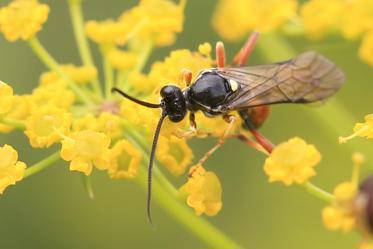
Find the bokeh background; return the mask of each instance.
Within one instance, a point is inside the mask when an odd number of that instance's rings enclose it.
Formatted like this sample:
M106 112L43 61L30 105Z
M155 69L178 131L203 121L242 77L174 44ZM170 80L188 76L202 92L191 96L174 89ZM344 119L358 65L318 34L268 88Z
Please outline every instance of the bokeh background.
M157 205L153 204L153 212L157 230L152 230L147 221L145 213L145 192L131 181L114 181L96 171L93 176L94 189L96 197L93 201L88 198L79 173L71 173L63 162L45 171L18 183L16 187L10 187L0 199L0 248L8 249L27 248L92 248L124 248L201 249L207 247ZM207 162L205 167L214 170L221 180L223 187L223 209L217 217L207 218L245 248L310 249L348 249L357 247L359 236L352 233L346 235L325 230L322 224L320 211L325 204L296 187L285 187L281 184L269 184L262 168L264 157L238 141L229 141L226 145ZM349 178L351 173L351 151L345 146L338 144L336 133L328 127L313 114L317 107L321 113L327 105L318 107L287 105L274 106L272 115L261 130L276 143L297 135L316 145L324 156L317 169L318 174L313 181L328 190L332 190L336 184ZM303 37L288 38L297 51L314 50L326 55L344 70L349 80L336 97L351 114L353 122L362 120L364 115L372 112L373 70L359 60L357 54L358 42L348 42L336 36L330 36L322 41L312 42ZM45 69L24 42L9 43L0 37L0 79L13 85L17 93L27 93L36 85L40 73ZM180 34L174 46L155 50L150 61L163 58L174 48L196 49L199 44L206 41L213 43L220 39L211 27L211 17L216 1L202 1L190 0L187 5L184 32ZM51 14L39 37L59 62L80 64L70 23L66 1L44 1L51 6ZM85 14L87 19L103 19L117 16L125 9L136 4L133 0L122 1L114 0L90 0L85 2ZM45 156L30 148L21 134L13 133L9 135L0 135L1 144L9 143L19 150L21 160L30 164ZM196 160L216 142L208 139L191 141ZM249 64L267 63L259 53L254 51ZM226 43L226 49L230 58L239 47L240 43ZM359 146L365 151L369 151L369 142L358 139L350 142ZM363 171L367 175L373 168L373 164L368 161ZM185 176L174 181L178 186L185 181ZM354 123L339 125L352 128ZM347 135L352 131L347 128L342 135ZM339 122L331 115L330 122Z

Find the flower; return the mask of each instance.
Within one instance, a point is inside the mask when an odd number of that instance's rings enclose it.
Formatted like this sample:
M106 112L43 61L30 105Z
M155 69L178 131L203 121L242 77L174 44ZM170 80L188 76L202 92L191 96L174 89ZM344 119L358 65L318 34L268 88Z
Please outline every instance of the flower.
M65 65L60 65L60 68L63 73L67 74L69 78L73 80L75 83L83 85L97 78L97 69L93 66L81 66L79 67L72 64L63 64ZM56 72L53 71L49 71L51 72L46 72L41 75L40 80L40 84L42 85L46 85L55 83L62 79L60 77Z
M220 0L215 10L212 22L215 29L224 39L231 41L236 41L245 37L249 32L254 30L264 32L272 31L278 28L283 24L296 16L297 5L297 1L293 0Z
M174 136L168 137L161 136L159 139L157 153L157 159L173 174L177 176L183 174L187 166L189 166L191 162L193 157L193 153L192 151L184 139L178 138Z
M341 143L345 143L349 140L357 136L369 138L367 139L373 139L373 114L369 114L365 116L365 122L363 123L356 123L353 129L354 133L351 135L347 137L339 137L339 142Z
M264 170L269 177L269 182L281 181L286 185L290 185L294 183L301 184L307 182L309 178L316 174L314 168L321 159L321 156L317 149L312 145L307 144L304 140L298 137L294 137L286 142L279 144L265 161Z
M8 41L15 41L19 39L27 40L33 37L37 32L41 30L42 26L46 21L48 17L49 11L49 7L45 4L41 4L36 0L14 0L6 7L0 8L0 29L3 34Z
M119 39L121 37L126 33L126 28L123 24L122 22L118 22L110 19L101 22L95 21L88 21L85 26L85 31L88 37L95 42L101 44L115 44Z
M169 0L141 0L138 6L136 6L129 10L124 12L118 20L125 26L128 34L134 32L134 27L138 27L134 35L134 38L142 41L153 41L156 46L164 46L171 45L175 40L175 34L181 32L184 20L184 15L183 13L185 4L185 0L180 1L178 5ZM128 35L124 35L121 39L120 43L125 43L128 39Z
M4 115L4 117L21 121L25 120L29 115L30 113L30 106L31 102L30 97L29 95L14 95L13 102L13 104L11 110ZM11 132L14 128L13 126L0 123L0 132L5 133ZM1 103L1 99L0 97L0 101Z
M340 20L343 9L343 1L337 0L326 1L320 0L313 0L305 2L302 6L300 12L301 14L305 30L310 37L315 38L320 38L326 34L330 29L332 27L337 25L339 20Z
M373 66L373 31L371 31L363 36L362 44L361 45L358 52L361 59L365 62L371 66Z
M108 52L107 56L110 63L113 67L114 68L121 71L129 70L129 69L133 68L137 60L137 56L136 53L132 52L124 51L117 49L112 49Z
M93 166L99 169L103 170L108 168L110 164L109 146L111 141L109 137L103 133L93 131L89 130L85 130L72 133L62 141L61 156L65 161L70 161L70 171L78 171L82 172L86 175L90 175L92 171Z
M129 179L133 178L137 176L140 163L142 157L140 151L128 141L124 139L121 139L114 145L110 152L110 166L108 169L108 173L111 178L116 179Z
M27 117L26 122L26 128L25 133L29 139L31 146L40 148L49 147L53 144L61 140L63 135L69 131L71 123L71 114L59 108L52 106L45 106L41 108L32 112L30 116Z
M6 188L10 185L14 185L16 182L21 180L24 176L25 171L26 167L26 164L20 161L18 161L18 154L16 150L12 147L8 145L3 145L5 146L0 147L0 194L2 194Z
M13 88L7 84L3 82L0 81L0 115L4 114L10 111L12 107L14 98L13 95Z
M193 172L193 174L188 180L180 189L181 194L186 197L187 204L195 210L196 215L200 215L204 213L209 216L215 216L221 210L222 206L221 196L222 194L222 190L220 182L218 178L214 173L210 171L206 171L201 165L197 165L191 168L190 172Z

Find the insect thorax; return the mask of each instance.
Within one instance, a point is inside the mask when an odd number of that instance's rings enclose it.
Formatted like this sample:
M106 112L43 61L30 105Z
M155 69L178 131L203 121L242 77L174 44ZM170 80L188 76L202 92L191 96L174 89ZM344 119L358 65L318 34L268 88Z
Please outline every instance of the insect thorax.
M208 115L218 115L223 113L219 111L219 107L223 105L228 97L236 90L236 86L233 82L228 82L225 78L221 77L216 71L212 70L206 70L201 72L197 79L190 87L185 90L184 95L187 101L187 106L190 111L194 112L200 110L204 112Z

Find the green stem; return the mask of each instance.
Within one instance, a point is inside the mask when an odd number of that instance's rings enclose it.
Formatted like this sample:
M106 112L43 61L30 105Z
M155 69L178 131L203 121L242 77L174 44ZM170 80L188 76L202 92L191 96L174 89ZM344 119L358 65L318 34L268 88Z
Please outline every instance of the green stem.
M59 152L55 152L55 153L49 156L37 163L27 168L25 172L24 178L26 178L35 174L45 169L50 166L54 163L60 159L60 154Z
M18 129L22 129L21 130L25 129L25 122L21 120L19 120L3 117L5 118L0 118L0 123L7 125L12 126Z
M163 187L164 183L160 181L156 178L154 178L153 185L153 196L155 201L159 204L172 215L175 219L181 223L187 228L195 235L207 244L213 248L226 249L238 249L242 247L229 238L223 233L211 224L205 219L201 217L196 216L194 212L190 209L183 203L174 196L173 196L167 191ZM140 167L139 177L137 177L138 181L137 181L145 191L147 188L147 173L144 167Z
M214 248L225 249L238 249L242 247L237 244L226 235L211 224L204 218L196 216L195 213L182 202L180 200L179 192L167 179L155 165L153 172L153 194L154 200L177 220L208 245ZM149 158L149 152L143 138L132 128L128 124L124 124L127 135L142 151L143 156L148 162ZM138 182L145 191L147 190L147 165L143 165L139 171Z
M94 198L94 193L92 185L92 179L91 175L88 176L84 174L82 174L82 180L85 188L90 199L93 200Z
M84 20L83 13L81 8L82 0L69 0L69 6L72 22L74 32L80 55L84 65L89 66L95 66L92 58L90 49L89 44L84 31ZM94 79L92 83L95 93L102 97L102 93L98 79Z
M50 70L55 72L56 73L67 82L68 85L74 92L81 101L87 104L91 104L94 102L89 97L75 82L71 80L69 76L64 73L60 68L58 64L54 59L46 50L40 42L37 37L34 37L30 39L29 38L28 42L33 51L38 57Z
M334 196L331 194L318 187L313 184L309 182L308 182L303 185L302 185L305 190L309 193L317 198L322 200L328 203L330 203L334 200Z
M105 55L103 54L104 67L105 81L105 90L106 98L109 99L110 99L111 94L111 90L114 86L114 71L109 61Z

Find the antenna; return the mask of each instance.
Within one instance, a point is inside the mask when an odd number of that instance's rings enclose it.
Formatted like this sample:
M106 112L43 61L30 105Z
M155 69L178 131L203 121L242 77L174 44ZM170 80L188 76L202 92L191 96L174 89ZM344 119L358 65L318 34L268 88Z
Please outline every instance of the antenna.
M143 106L145 106L149 108L159 108L161 107L160 104L156 104L150 103L143 101L142 101L131 96L127 94L121 90L117 88L112 88L111 91L112 93L117 92L123 96L124 97L134 102Z
M150 156L148 170L148 184L147 203L147 213L148 219L151 225L154 227L152 220L151 209L151 204L152 184L152 174L153 164L159 136L162 124L167 114L164 110L162 113L157 125L154 136Z

